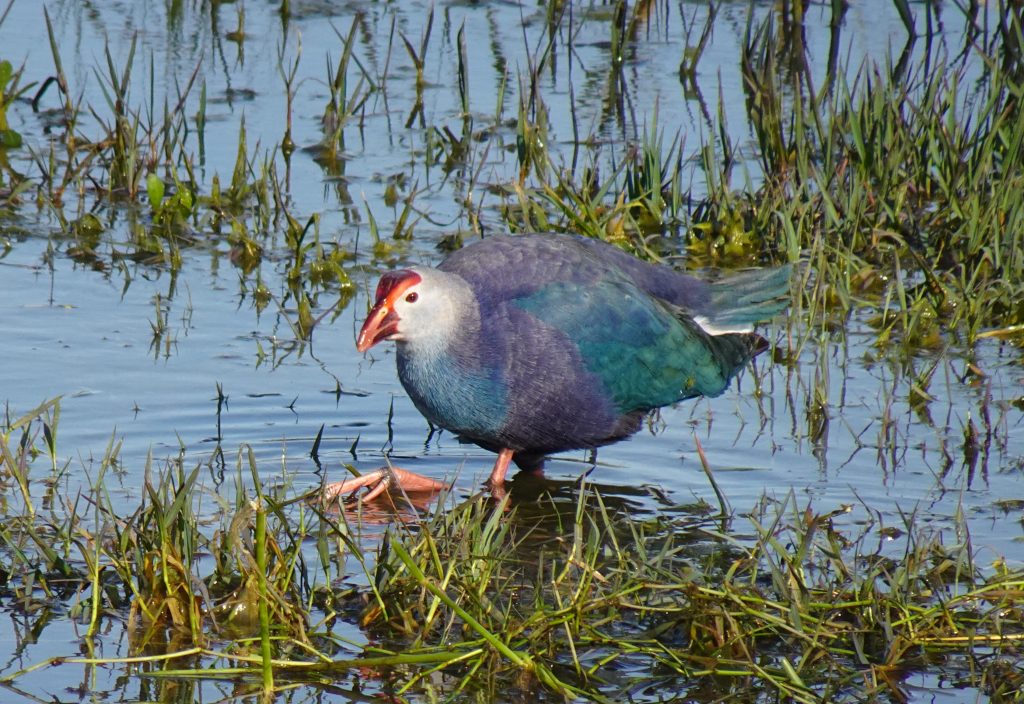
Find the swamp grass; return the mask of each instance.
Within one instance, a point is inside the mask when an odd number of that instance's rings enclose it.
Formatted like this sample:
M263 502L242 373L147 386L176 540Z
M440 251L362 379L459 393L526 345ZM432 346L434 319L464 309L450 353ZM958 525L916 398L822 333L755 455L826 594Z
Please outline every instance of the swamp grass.
M42 606L63 603L89 648L106 618L126 619L133 658L55 658L3 676L0 684L17 689L18 679L39 668L74 663L134 671L143 677L181 681L217 678L267 692L285 692L296 683L343 690L371 685L400 698L416 694L489 700L554 695L598 701L649 700L671 697L710 702L732 697L758 701L906 700L905 680L914 672L937 666L996 701L1011 701L1022 684L1017 652L1024 640L1024 573L1005 564L980 565L963 521L942 532L907 514L899 527L868 522L851 531L834 523L845 511L820 516L793 495L763 501L747 514L723 513L703 504L662 515L633 515L624 504L608 503L585 477L536 503L516 508L482 495L443 498L425 514L397 505L391 525L369 531L358 505L324 507L312 496L296 496L287 476L271 485L259 479L252 450L239 450L233 473L219 491L209 488L212 460L187 468L181 460L146 467L143 499L129 515L115 509L106 483L119 449L112 441L90 486L71 501L59 494L61 466L33 479L33 456L52 457L61 400L56 399L4 425L2 457L20 491L8 493L1 532L2 597L30 617L49 618ZM370 640L365 645L350 637L355 624Z
M561 164L549 150L547 106L541 86L553 47L539 46L528 69L504 88L518 87L514 122L518 177L506 182L480 183L490 148L480 135L503 128L502 105L487 125L468 111L464 89L461 133L444 126L420 126L426 139L424 160L391 180L384 199L395 215L387 232L369 202L364 212L377 264L400 262L421 213L414 184L437 168L460 184L467 227L442 238L441 247L454 247L487 231L487 210L497 209L507 230L575 232L608 240L650 259L686 252L687 267L760 265L774 259L809 262L803 305L819 319L868 305L878 309L878 345L904 341L907 351L941 343L940 329L969 344L982 335L1019 339L1024 331L1024 222L1017 194L1022 191L1021 36L1019 10L1010 5L997 14L1005 20L985 35L974 18L959 55L929 41L923 55L912 62L913 36L897 63L831 67L822 86L815 85L800 26L789 12L748 23L740 57L746 97L746 116L757 146L754 160L724 137L706 140L692 155L684 153L685 137L658 123L657 105L621 144L583 135L575 121L572 160ZM277 249L277 234L284 231L289 259L287 300L299 311L292 327L306 339L317 299L341 292L340 306L351 301L351 251L320 239L317 216L291 213L286 178L293 154L291 100L287 100L282 142L269 151L249 148L244 122L238 128L238 158L228 181L215 174L208 188L196 178L191 142L202 144L205 92L192 121L182 109L197 88L198 69L181 83L175 102L158 107L152 86L141 107L129 87L138 62L134 42L120 68L107 50L105 71L98 71L107 106L85 106L75 102L51 28L51 46L56 75L41 86L19 84L21 71L9 70L0 107L35 90L33 105L57 94L61 137L50 141L50 153L31 153L38 173L27 175L1 163L0 204L13 214L33 201L59 221L70 255L101 268L116 267L111 254L176 270L182 250L210 236L226 237L245 292L266 306L259 270L264 256ZM339 176L345 128L361 121L369 93L385 90L391 75L372 77L353 56L359 17L344 38L340 61L328 69L323 139L315 151L328 176ZM621 6L610 23L612 51L624 51L651 5ZM423 93L422 63L434 26L428 18L418 49L398 32L416 68L417 96ZM297 63L279 57L286 95L294 95ZM724 135L725 111L721 102L714 116L702 102L711 135ZM467 85L469 66L458 51L459 86ZM609 85L622 81L621 62L612 61ZM551 23L569 22L567 7L552 10ZM621 94L612 91L609 110L624 111ZM69 188L76 191L74 216L64 207ZM695 168L703 174L704 193L693 189ZM118 231L131 233L130 240L103 241ZM84 134L85 124L101 133Z
M0 525L0 595L29 616L55 604L80 626L87 654L108 619L125 622L133 658L84 657L69 661L129 672L183 687L176 696L191 701L187 683L210 678L241 685L241 692L285 693L298 683L353 693L367 687L401 698L500 700L526 697L606 700L905 701L909 676L936 668L996 701L1011 701L1024 684L1019 652L1024 632L1024 573L1007 561L980 564L964 519L938 530L910 514L898 528L871 521L852 531L793 496L768 499L744 514L702 505L664 516L635 515L584 481L535 505L505 506L482 496L446 497L424 513L402 509L385 530L364 526L358 509L340 512L300 497L287 479L267 483L246 447L236 454L232 494L208 488L206 465L177 458L124 469L115 438L82 494L65 493L69 465L58 448L59 398L30 411L7 409L1 431L4 520ZM1020 8L1000 5L995 26L985 24L970 3L962 53L950 55L924 37L886 65L843 66L839 53L823 85L815 85L802 39L802 2L747 26L740 59L755 159L724 137L725 105L702 106L712 136L691 154L653 108L649 122L632 120L622 87L624 57L643 50L643 27L656 3L617 4L584 20L608 25L607 109L630 137L615 144L584 133L575 121L571 159L552 153L543 83L555 40L573 42L571 4L550 3L548 39L501 88L514 95L515 116L472 114L463 34L456 35L459 118L450 124L424 124L424 67L435 27L432 12L418 39L392 27L392 48L413 61L415 105L405 126L423 136L422 159L389 181L387 202L356 204L343 183L345 132L364 118L368 97L400 79L388 71L373 76L358 59L359 16L340 34L342 57L328 64L322 141L312 152L344 202L364 219L373 245L359 265L346 245L322 237L317 213L295 213L288 194L296 63L280 58L287 105L278 146L251 145L241 124L234 170L205 184L196 174L193 143L202 153L206 98L196 70L168 103L130 93L132 71L147 70L133 47L120 67L107 50L100 71L105 104L82 105L69 82L51 29L52 81L23 85L20 70L0 62L0 218L39 208L59 223L53 246L77 262L130 278L125 259L174 273L183 265L182 251L227 242L242 296L280 311L292 335L259 348L259 360L276 364L309 339L316 326L353 300L356 279L402 260L424 214L417 204L421 180L457 181L464 225L438 239L439 248L453 248L489 231L496 212L504 229L577 232L613 242L641 256L702 268L803 261L786 338L776 347L775 362L792 365L811 336L839 331L853 309L871 308L878 355L896 357L998 337L1019 344L1024 335L1024 150ZM17 147L4 108L32 93L36 103L54 98L58 138L30 156L32 172L14 169L4 150ZM489 144L481 135L513 129L516 173L499 182L484 182ZM143 491L132 511L115 510L106 482L112 472L143 474ZM808 392L807 431L828 419L828 370L817 370ZM711 11L680 64L681 80L693 82L715 16ZM152 324L154 351L168 344L167 313L158 298ZM0 684L14 689L31 670L70 662L62 657L3 675ZM285 271L283 296L270 293L263 272L273 262ZM993 430L963 427L964 455ZM914 386L926 407L931 373L924 372Z

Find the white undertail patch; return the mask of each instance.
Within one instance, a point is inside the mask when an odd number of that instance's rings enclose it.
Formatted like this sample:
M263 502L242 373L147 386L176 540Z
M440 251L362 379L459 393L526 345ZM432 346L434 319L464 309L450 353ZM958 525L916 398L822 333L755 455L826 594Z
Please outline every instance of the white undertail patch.
M709 319L704 316L696 316L692 319L706 333L713 336L733 333L738 334L750 333L754 331L752 325L740 325L717 327Z

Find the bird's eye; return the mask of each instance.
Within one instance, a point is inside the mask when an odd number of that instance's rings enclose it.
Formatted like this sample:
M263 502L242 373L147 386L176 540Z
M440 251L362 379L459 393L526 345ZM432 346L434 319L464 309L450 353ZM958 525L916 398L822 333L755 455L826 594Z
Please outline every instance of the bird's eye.
M418 299L418 293L412 292L405 297L405 301L409 303L415 303Z

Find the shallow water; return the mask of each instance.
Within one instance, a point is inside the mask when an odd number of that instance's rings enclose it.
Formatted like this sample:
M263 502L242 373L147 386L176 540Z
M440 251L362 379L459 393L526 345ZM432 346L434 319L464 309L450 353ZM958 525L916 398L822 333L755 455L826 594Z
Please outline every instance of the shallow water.
M393 350L385 344L358 356L353 341L380 263L371 259L368 209L386 234L399 213L383 203L389 175L412 173L422 217L403 260L437 262L436 241L468 225L461 199L482 203L481 217L490 232L501 231L498 201L484 186L508 181L516 170L515 127L499 127L473 146L486 152L480 183L467 195L467 172L422 167L427 129L404 126L414 105L412 63L398 40L388 56L391 21L417 45L429 5L293 3L295 15L285 28L271 3L222 4L212 18L207 3L188 3L169 18L164 4L47 2L73 93L87 104L106 105L95 72L104 72L103 42L108 40L115 65L122 66L133 34L139 38L132 95L137 104L161 107L198 65L208 94L205 158L195 166L201 180L230 179L243 120L250 148L278 144L284 132L285 101L277 54L300 62L292 128L299 149L289 161L290 210L302 219L320 213L320 240L356 255L357 300L316 328L311 345L300 346L273 303L260 314L242 290L224 238L211 236L183 251L183 268L175 280L163 269L109 256L127 239L125 218L101 214L112 222L100 257L106 268L75 262L55 217L23 206L17 218L0 225L0 348L0 397L14 417L55 396L63 396L57 444L70 487L88 482L112 437L123 441L115 491L127 507L138 501L146 455L206 463L219 444L232 468L237 447L253 445L266 479L288 474L302 491L321 482L308 453L321 426L326 426L319 456L331 478L341 478L345 461L364 471L380 465L387 450L401 466L435 477L454 478L460 494L474 493L494 460L491 454L433 434L405 396L394 373ZM962 511L980 554L1005 557L1013 568L1024 562L1021 516L1003 511L996 502L1024 498L1023 368L1019 349L988 339L968 351L953 346L908 360L875 345L868 309L852 317L842 333L815 335L792 367L758 359L759 400L749 371L724 396L663 410L655 430L600 451L593 481L641 511L660 511L698 498L717 504L693 447L697 437L732 508L748 512L765 495L793 494L820 514L849 505L848 524L875 522L900 529L906 516L948 532ZM684 45L678 6L660 6L628 67L622 112L608 101L607 22L579 20L574 55L560 57L542 80L550 112L552 151L571 161L573 110L580 133L607 140L611 154L657 113L669 136L678 127L691 153L714 131L704 113L713 113L720 89L732 136L754 150L745 123L737 60L749 4L726 3L697 77L708 105L682 89L675 72ZM423 125L463 129L455 83L457 30L465 22L473 118L478 129L494 122L503 68L510 75L500 120L515 119L515 83L545 35L543 11L528 5L439 3L426 60ZM390 79L345 131L345 161L332 172L312 159L327 93L325 64L336 62L354 13L366 13L355 54L377 76L388 66ZM16 1L0 30L0 57L26 66L23 81L41 81L53 71L41 5ZM843 53L880 60L903 47L900 21L856 4L846 17ZM76 653L80 635L58 619L33 646L17 654L14 635L0 636L0 675L54 655ZM46 122L23 99L9 117L36 154L49 151ZM80 686L81 670L19 679L21 690L43 698ZM816 374L828 374L828 428L816 437L806 410ZM807 23L811 57L827 54L827 14L815 7ZM549 462L548 477L567 481L588 469L582 452ZM929 417L910 401L912 380L934 365ZM271 257L260 271L267 288L283 299L283 257ZM969 420L982 431L980 452L972 459L962 440ZM164 308L169 331L153 346L157 296ZM247 40L239 45L225 39L243 8ZM26 149L9 154L16 169L36 174ZM704 10L684 4L683 14L699 36ZM781 343L786 336L785 320L766 332ZM0 617L15 625L21 616L0 604ZM52 89L41 98L45 108L58 106ZM323 296L315 313L324 312L337 298ZM922 684L922 702L942 685ZM968 361L984 371L983 379L967 374ZM947 36L959 36L952 11ZM218 415L217 385L227 398ZM740 537L749 531L739 520L732 526ZM185 110L198 109L195 89ZM703 177L694 165L695 195ZM125 654L115 637L110 650ZM69 193L67 211L79 205Z

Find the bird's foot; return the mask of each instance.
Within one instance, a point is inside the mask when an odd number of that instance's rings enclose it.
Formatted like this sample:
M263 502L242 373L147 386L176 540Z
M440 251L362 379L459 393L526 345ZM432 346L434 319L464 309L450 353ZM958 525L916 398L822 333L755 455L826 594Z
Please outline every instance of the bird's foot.
M508 496L508 485L503 481L497 483L490 480L485 481L484 485L490 493L491 497L497 502L500 502Z
M436 494L450 485L419 474L395 467L382 467L360 476L329 484L324 487L321 495L324 503L330 503L345 494L354 494L364 487L370 490L359 499L363 502L368 502L380 497L384 492L402 494Z

